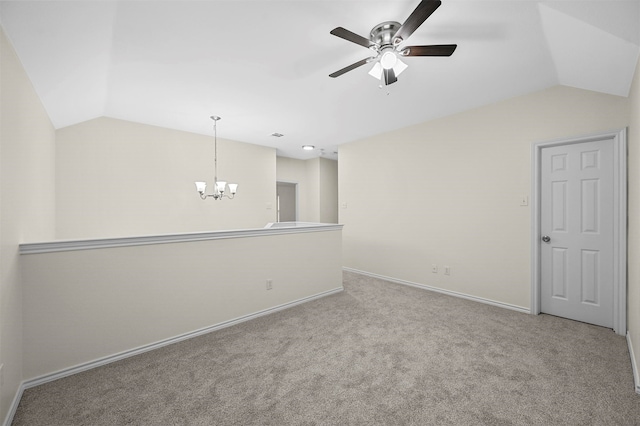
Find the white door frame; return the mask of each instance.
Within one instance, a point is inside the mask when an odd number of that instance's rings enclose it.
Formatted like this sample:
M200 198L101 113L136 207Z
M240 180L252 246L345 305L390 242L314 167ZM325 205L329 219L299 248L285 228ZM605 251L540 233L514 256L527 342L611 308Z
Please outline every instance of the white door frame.
M532 157L531 247L531 297L530 312L536 315L540 313L541 269L541 233L540 229L541 211L541 158L542 148L596 141L604 139L612 139L614 147L614 249L614 294L613 307L614 311L613 330L620 335L626 335L627 263L627 146L626 129L590 135L569 139L565 139L536 143L532 144Z

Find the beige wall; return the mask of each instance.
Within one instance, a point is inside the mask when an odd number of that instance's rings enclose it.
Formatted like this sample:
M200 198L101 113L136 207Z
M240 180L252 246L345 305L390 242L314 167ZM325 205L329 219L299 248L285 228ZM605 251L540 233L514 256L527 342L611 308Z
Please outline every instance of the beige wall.
M3 382L0 393L0 423L4 420L23 380L22 369L23 348L22 339L22 293L18 249L18 243L54 238L54 226L55 136L53 127L20 62L2 30L0 29L0 217L0 361L2 368Z
M320 187L321 183L320 178L320 158L316 158L306 161L307 169L307 177L311 190L306 198L306 202L308 203L310 212L309 221L318 223L321 221L320 214Z
M531 194L531 143L626 127L628 120L628 99L565 87L555 87L550 89L341 146L339 166L340 180L340 204L347 203L347 209L340 209L340 223L344 224L344 266L359 270L475 296L526 309L530 309L530 207L520 207L520 198ZM444 265L451 267L451 276L442 275ZM440 266L437 274L431 272L431 264Z
M338 161L318 157L308 160L301 160L283 157L277 157L277 181L298 183L298 220L302 222L327 223L338 223Z
M58 130L56 134L57 151L56 198L57 215L56 239L94 238L190 232L261 227L275 220L275 192L276 164L275 149L218 138L218 179L240 184L234 200L200 200L193 182L204 179L210 189L213 181L214 141L212 137L108 118L100 118Z
M24 317L24 376L28 380L168 339L325 292L342 289L341 230L326 231L220 239L216 240L32 254L23 254ZM266 290L266 279L272 279L273 289Z
M640 62L639 60L635 73L630 95L631 104L628 137L629 160L628 169L629 196L628 203L629 218L628 223L628 320L629 339L631 340L635 358L636 367L640 369L640 243L640 197L639 193L640 187ZM636 377L637 392L640 392L640 377Z
M320 182L319 193L319 197L320 223L338 223L338 162L323 158L319 158L319 178Z

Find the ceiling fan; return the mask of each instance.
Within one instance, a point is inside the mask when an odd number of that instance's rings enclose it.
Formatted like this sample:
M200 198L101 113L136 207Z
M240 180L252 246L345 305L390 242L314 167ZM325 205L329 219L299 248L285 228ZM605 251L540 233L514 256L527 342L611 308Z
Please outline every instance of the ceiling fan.
M356 62L329 75L332 79L337 77L370 62L375 62L374 66L368 73L379 80L386 86L397 81L397 76L408 67L398 57L423 56L451 56L456 48L457 44L413 46L400 47L400 44L404 41L441 5L441 0L422 0L420 3L403 24L393 21L387 21L375 26L371 31L368 39L352 32L342 27L335 28L329 33L336 36L370 49L377 54Z

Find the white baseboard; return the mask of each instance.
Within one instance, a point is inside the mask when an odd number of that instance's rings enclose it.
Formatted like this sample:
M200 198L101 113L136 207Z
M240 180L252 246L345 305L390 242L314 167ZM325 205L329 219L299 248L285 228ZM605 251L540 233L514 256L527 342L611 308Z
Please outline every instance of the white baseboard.
M359 270L347 267L343 267L344 272L345 271L351 272L380 279L395 283L415 287L426 290L474 301L520 312L530 314L530 309L510 304L492 300L449 290L439 288L404 280Z
M14 398L7 414L4 421L3 426L10 426L13 421L16 412L23 393L25 389L23 381L19 387Z
M626 336L628 347L629 353L631 358L631 362L634 380L634 385L636 393L640 395L640 372L636 363L636 359L634 353L631 337L628 330Z
M78 365L52 373L30 379L23 382L20 387L5 421L4 426L9 426L13 420L16 411L24 390L65 377L98 367L172 344L228 327L266 315L289 308L343 291L343 287L333 289L279 305L200 329L147 345L143 346Z

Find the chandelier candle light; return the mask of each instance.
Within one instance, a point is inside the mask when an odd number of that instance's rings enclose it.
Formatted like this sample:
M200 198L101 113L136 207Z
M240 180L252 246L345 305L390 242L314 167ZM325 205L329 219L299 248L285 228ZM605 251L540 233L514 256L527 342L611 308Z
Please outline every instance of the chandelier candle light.
M206 182L200 181L195 182L196 188L201 198L204 200L211 196L215 200L221 199L224 197L231 199L233 199L237 191L238 184L230 183L228 184L224 181L218 181L217 174L217 123L221 118L217 116L212 116L210 117L214 122L214 189L213 194L206 194ZM225 193L228 186L230 195Z

